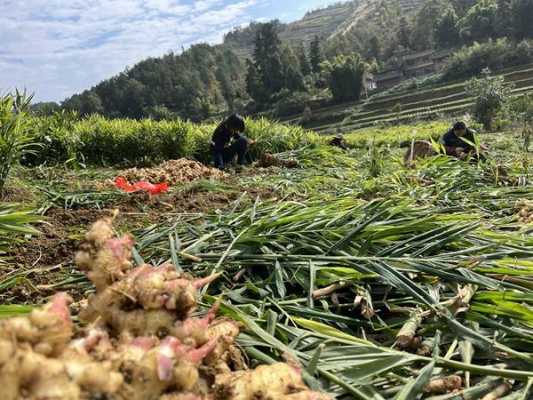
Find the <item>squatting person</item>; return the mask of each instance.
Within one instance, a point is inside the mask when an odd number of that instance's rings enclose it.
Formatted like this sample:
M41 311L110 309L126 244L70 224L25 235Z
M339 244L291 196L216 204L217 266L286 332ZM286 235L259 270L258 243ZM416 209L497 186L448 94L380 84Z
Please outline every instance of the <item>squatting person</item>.
M348 150L348 145L342 134L337 134L329 143L330 146L338 147L344 150Z
M486 158L479 153L479 157L473 144L475 143L475 131L468 128L464 122L457 122L448 132L444 134L439 143L444 147L444 149L447 155L456 157L463 160L469 157L476 159L484 160ZM482 145L481 149L486 151L486 147Z
M245 158L248 147L248 141L246 141L246 146L240 141L235 142L235 137L237 137L245 131L245 123L243 118L237 114L233 114L220 124L214 131L211 142L211 149L215 168L224 169L225 163L232 159L237 154L241 160ZM230 146L231 139L234 139L234 144Z

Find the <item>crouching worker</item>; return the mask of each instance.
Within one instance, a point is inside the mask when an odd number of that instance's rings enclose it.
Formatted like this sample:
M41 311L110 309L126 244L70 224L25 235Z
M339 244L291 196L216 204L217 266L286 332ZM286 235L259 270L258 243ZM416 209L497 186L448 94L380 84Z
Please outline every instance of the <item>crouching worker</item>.
M232 148L230 145L231 139L245 131L245 123L243 118L237 114L233 114L220 124L216 129L212 136L211 147L212 154L215 167L223 170L225 166L225 160L229 159L232 152L237 150L238 145ZM247 146L243 151L242 144L239 148L239 152L244 151L244 158L247 150Z
M240 167L247 163L248 159L248 152L249 146L253 145L256 142L248 138L240 132L235 132L232 137L232 141L229 147L227 147L224 156L224 161L226 164L234 162L235 156L237 159L237 163Z
M329 143L330 146L338 147L344 150L348 150L348 146L347 143L342 134L339 134L335 136Z
M485 157L481 154L478 154L474 145L475 143L475 132L467 127L464 122L457 122L450 131L444 134L440 141L440 143L444 148L445 153L450 156L456 157L459 159L464 160L468 158L475 160L484 161ZM481 145L480 150L487 150L487 146Z

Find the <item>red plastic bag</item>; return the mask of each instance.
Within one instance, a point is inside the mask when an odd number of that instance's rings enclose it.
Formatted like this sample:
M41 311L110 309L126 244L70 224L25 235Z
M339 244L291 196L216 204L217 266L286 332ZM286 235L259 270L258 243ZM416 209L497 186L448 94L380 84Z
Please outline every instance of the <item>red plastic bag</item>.
M115 186L119 189L127 193L132 193L142 191L147 192L151 195L157 195L168 191L168 183L154 184L145 181L141 181L133 184L131 184L123 177L117 177L115 180Z

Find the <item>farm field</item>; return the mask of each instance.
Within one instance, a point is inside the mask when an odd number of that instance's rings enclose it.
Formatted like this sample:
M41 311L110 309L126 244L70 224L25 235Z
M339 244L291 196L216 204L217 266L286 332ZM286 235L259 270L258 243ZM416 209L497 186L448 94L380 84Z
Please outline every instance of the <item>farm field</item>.
M385 399L532 399L533 393L533 159L518 131L481 134L481 141L490 146L487 163L469 163L442 156L419 160L414 168L404 167L401 141L432 138L445 132L451 121L438 121L385 128L367 128L345 135L351 149L347 152L326 145L327 137L264 121L250 122L250 136L258 141L254 157L269 150L281 160L297 160L297 168L249 166L241 170L231 169L224 175L199 168L183 179L183 165L152 180L169 181L170 189L164 194L126 193L116 188L114 180L122 175L132 180L156 175L156 171L125 170L130 167L151 166L183 156L207 161L205 146L201 144L213 127L88 120L68 128L77 134L73 152L85 154L86 163L67 160L69 153L64 136L57 134L42 154L47 162L15 169L5 189L5 200L29 211L23 216L38 232L23 232L3 250L0 267L0 318L25 315L57 292L66 292L75 300L71 308L76 324L81 301L95 291L94 285L74 263L74 256L92 223L119 210L113 226L117 234L131 233L134 239L133 264L170 265L197 278L217 277L198 292L199 316L219 301L218 314L239 322L242 330L236 341L250 367L284 361L297 365L308 387L340 399L380 400ZM157 136L149 155L115 163L114 156L129 154L138 137L150 142L151 135ZM167 132L182 131L178 153L160 153ZM318 399L287 394L283 399ZM8 208L0 221L10 224ZM51 162L61 149L60 164ZM113 137L106 129L121 131Z
M473 104L473 99L464 90L465 82L457 82L426 89L410 90L387 94L378 94L360 102L335 105L313 110L311 120L303 124L304 128L311 129L322 134L331 134L337 132L345 133L383 123L398 122L407 123L416 118L433 118L443 115L464 113ZM529 93L533 88L533 69L531 64L510 68L499 72L506 80L514 85L512 96L519 96ZM299 124L301 115L281 119L286 123ZM394 107L401 104L401 109L395 112Z

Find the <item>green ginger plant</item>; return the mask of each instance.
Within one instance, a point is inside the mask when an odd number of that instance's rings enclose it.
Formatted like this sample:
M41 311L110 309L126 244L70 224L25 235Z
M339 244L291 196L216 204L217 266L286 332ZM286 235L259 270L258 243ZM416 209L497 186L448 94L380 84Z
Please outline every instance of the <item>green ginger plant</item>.
M12 167L19 162L22 156L33 151L36 146L33 135L31 132L29 115L30 105L33 96L28 96L25 92L23 93L16 91L15 94L9 94L0 96L0 193L2 192Z

